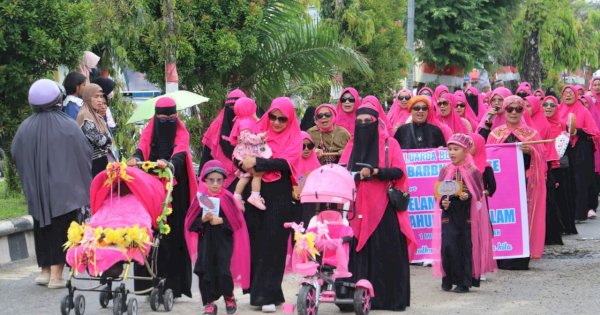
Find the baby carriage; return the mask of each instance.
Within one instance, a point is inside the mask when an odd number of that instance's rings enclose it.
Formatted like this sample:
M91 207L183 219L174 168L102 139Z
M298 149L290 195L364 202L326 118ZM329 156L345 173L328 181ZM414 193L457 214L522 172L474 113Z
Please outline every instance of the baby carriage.
M68 231L68 241L65 245L67 262L72 269L66 285L69 292L61 301L61 314L69 314L74 308L75 314L82 315L85 311L85 298L82 294L75 295L75 291L86 291L99 292L99 301L102 308L106 308L111 300L113 301L113 314L137 314L138 304L134 297L128 298L129 293L138 295L150 293L150 306L155 312L162 304L167 312L173 308L173 291L164 287L166 279L157 277L157 251L162 234L169 234L170 228L167 223L167 217L172 211L169 202L173 185L173 177L171 169L159 170L153 162L138 163L144 171L137 168L127 167L124 162L109 163L106 170L98 174L92 182L90 203L92 214L90 221L81 225L73 221ZM151 283L150 288L142 291L132 291L126 288L125 281L129 279ZM133 262L146 267L149 277L127 277ZM99 283L92 287L84 288L76 287L73 280L83 280ZM84 277L77 274L86 273L90 276ZM156 173L156 177L143 171Z
M348 270L349 244L353 235L352 229L342 215L344 210L340 210L344 204L350 202L353 215L356 190L354 179L347 169L339 165L329 164L312 171L306 180L300 196L301 203L317 203L325 206L328 210L321 210L313 217L305 230L302 224L288 223L284 225L295 230L294 236L295 244L292 256L292 270L304 276L298 295L296 307L299 315L310 314L317 314L319 303L334 303L343 311L349 311L354 310L357 315L369 314L374 291L371 283L365 279L360 279L355 283L346 278L352 277Z

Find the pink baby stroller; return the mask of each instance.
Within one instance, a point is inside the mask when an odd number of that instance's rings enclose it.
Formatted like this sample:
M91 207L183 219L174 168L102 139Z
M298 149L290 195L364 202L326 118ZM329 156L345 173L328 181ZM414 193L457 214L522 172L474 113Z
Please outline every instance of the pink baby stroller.
M91 196L90 203L92 214L90 222L80 224L72 222L68 232L68 241L65 245L67 263L72 268L67 284L68 293L61 301L61 313L65 315L74 309L76 315L82 315L85 311L85 298L82 294L75 295L75 291L86 291L99 292L99 301L102 308L106 308L111 300L113 301L113 314L137 314L137 301L134 297L128 298L129 294L150 294L150 306L155 312L162 303L166 312L173 308L173 291L164 287L166 279L157 277L156 268L157 249L162 234L167 234L169 229L167 219L171 209L169 205L173 183L173 175L169 168L163 171L154 168L155 163L149 162L139 163L144 170L159 174L153 176L137 168L128 167L123 163L114 162L109 164L106 171L99 173L94 179L90 188ZM137 292L127 289L125 283L132 263L146 267L150 277L128 277L133 280L147 281L152 284L149 289ZM74 280L82 280L99 283L91 287L83 288L75 285ZM85 272L89 276L77 276Z
M357 315L363 315L369 313L374 292L372 285L367 279L360 279L355 283L346 278L352 277L348 270L349 244L353 235L352 229L342 215L344 210L340 210L344 204L349 202L352 215L354 215L354 205L356 190L354 179L347 169L339 165L329 164L313 170L307 178L300 196L301 203L315 203L327 205L327 210L322 210L313 217L305 230L302 224L288 223L284 226L294 228L295 232L294 237L296 242L292 256L292 270L304 276L298 295L296 307L299 315L316 315L320 303L334 303L343 311L349 311L354 310ZM350 293L354 292L353 299Z

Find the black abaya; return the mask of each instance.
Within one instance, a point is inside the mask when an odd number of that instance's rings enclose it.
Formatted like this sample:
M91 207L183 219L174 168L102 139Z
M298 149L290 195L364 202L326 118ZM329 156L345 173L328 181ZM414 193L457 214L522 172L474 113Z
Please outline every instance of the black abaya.
M273 304L277 305L285 302L284 296L281 285L283 280L288 241L290 234L290 229L284 228L283 223L294 220L292 209L292 183L290 177L291 173L287 161L283 159L268 159L256 158L255 170L259 172L270 171L281 171L281 178L272 182L262 182L261 195L265 199L266 211L259 210L246 202L245 217L250 238L251 258L251 282L249 292L251 305L258 306Z
M559 208L562 225L562 234L569 235L578 234L578 232L575 223L575 209L573 193L573 188L571 185L571 173L568 166L562 167L554 172L555 179L559 184L559 186L555 193L557 204Z
M419 124L413 123L408 123L398 128L394 136L402 149L418 149L429 148L446 147L446 141L440 128L428 123Z
M547 176L546 183L546 230L545 245L563 245L562 238L562 225L560 217L560 213L556 199L556 193L557 189L556 185L557 181L554 175L559 169L550 169Z
M571 176L571 184L573 189L575 208L575 220L580 221L587 220L588 207L590 198L591 186L593 185L595 165L594 164L594 145L587 134L580 129L577 129L578 141L574 147L569 146L566 153L569 159Z

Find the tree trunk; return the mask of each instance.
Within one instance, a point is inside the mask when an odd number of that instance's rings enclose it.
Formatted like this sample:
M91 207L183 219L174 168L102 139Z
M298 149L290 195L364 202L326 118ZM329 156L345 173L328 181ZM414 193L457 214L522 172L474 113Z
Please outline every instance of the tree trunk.
M173 92L178 90L178 78L176 62L176 47L175 28L174 9L172 0L164 0L164 16L167 26L167 30L165 36L166 49L165 50L165 78L166 82L165 87L166 92Z
M541 88L543 66L541 62L540 52L539 48L540 42L540 32L539 28L529 32L527 37L525 41L525 52L522 73L522 81L526 81L531 83L533 89Z

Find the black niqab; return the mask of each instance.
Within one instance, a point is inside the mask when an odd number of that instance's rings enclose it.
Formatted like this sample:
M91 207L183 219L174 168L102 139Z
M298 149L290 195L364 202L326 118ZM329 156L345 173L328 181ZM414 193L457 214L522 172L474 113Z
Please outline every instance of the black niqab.
M150 160L155 161L160 159L167 160L171 158L173 152L174 146L174 142L176 134L177 128L177 120L171 122L169 121L162 122L157 118L155 117L153 134L151 147Z
M471 93L466 95L467 101L470 106L477 117L478 114L479 104L478 96L474 94Z
M349 161L349 169L352 171L360 171L364 166L357 166L356 163L363 163L368 164L374 167L379 167L379 133L378 129L379 125L378 122L374 122L367 124L355 124L354 143L351 155Z
M300 124L300 128L302 131L306 131L312 127L316 125L315 122L315 115L316 107L312 106L310 106L306 108L305 112Z
M233 154L234 146L227 140L223 139L223 136L229 138L233 125L233 119L235 118L235 114L233 108L233 104L229 105L225 105L224 110L224 114L220 134L221 137L219 141L221 147L226 157L231 157Z

